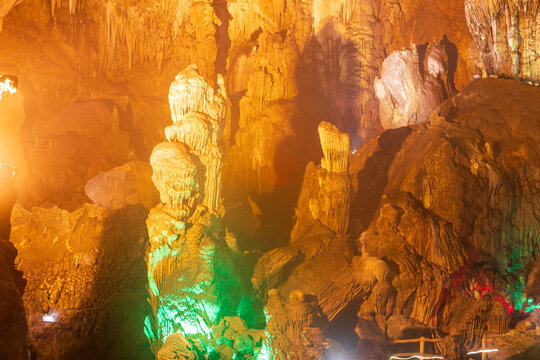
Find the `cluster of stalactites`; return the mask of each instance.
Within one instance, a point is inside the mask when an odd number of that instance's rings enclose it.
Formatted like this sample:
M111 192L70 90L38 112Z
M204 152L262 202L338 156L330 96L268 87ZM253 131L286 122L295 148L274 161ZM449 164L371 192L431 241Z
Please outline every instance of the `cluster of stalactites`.
M177 38L180 28L189 12L191 5L191 1L130 1L108 0L102 3L103 18L101 23L102 29L102 40L100 44L100 50L109 62L114 62L118 54L114 54L120 46L125 45L127 52L127 61L128 69L132 68L135 56L142 60L156 60L160 70L166 49L171 47L172 42ZM51 0L61 5L61 0ZM70 5L75 0L70 0ZM54 15L54 9L51 5L52 10ZM74 12L76 7L72 7Z
M175 80L171 85L169 93L169 99L173 124L165 128L165 135L168 141L184 144L188 147L191 155L197 159L197 163L201 164L201 185L202 203L212 211L218 210L221 199L221 171L223 164L223 150L220 142L223 131L226 106L226 96L223 77L218 75L218 90L212 88L198 72L196 65L191 65L176 76Z
M228 29L229 37L234 40L239 39L248 40L251 35L260 28L270 29L277 32L284 29L284 24L283 19L286 9L286 0L273 0L270 5L267 1L255 0L237 0L227 2L228 11L231 17L230 23Z
M54 18L56 9L62 7L62 0L51 0L50 2L51 14ZM71 14L74 14L77 8L78 4L77 0L67 0L63 2L68 4L67 5Z
M344 173L348 171L348 168L351 151L351 147L350 140L348 135L339 131L335 125L324 121L319 124L318 129L319 135L324 157L321 161L321 167L331 173Z
M356 0L314 0L313 5L314 28L317 33L325 24L325 21L342 21L343 23L347 23L351 17L353 12Z
M540 79L540 49L538 45L538 38L540 34L540 29L537 25L540 20L540 2L536 0L465 0L465 12L468 25L477 46L482 53L482 58L487 75L509 75L535 81Z

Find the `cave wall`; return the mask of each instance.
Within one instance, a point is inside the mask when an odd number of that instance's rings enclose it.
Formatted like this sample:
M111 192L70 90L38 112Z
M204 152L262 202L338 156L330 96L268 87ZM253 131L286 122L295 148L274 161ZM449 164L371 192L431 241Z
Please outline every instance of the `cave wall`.
M40 151L66 133L58 128L53 135L41 133L41 123L52 129L51 119L62 117L79 102L100 101L117 114L111 120L130 137L124 149L140 160L147 161L152 146L162 139L161 128L168 122L167 89L177 71L192 63L197 64L203 76L213 83L218 72L225 75L227 91L230 95L230 110L225 135L227 150L224 173L224 185L231 198L272 191L301 178L307 162L320 157L315 129L320 121L330 121L349 134L355 147L381 132L373 84L384 57L394 50L429 41L447 41L461 50L452 60L452 82L458 89L470 79L473 67L470 53L471 37L462 30L465 23L463 3L456 2L402 1L346 1L334 3L326 1L248 2L205 1L196 3L184 2L52 2L41 0L25 0L16 5L4 20L0 63L11 64L25 81L24 89L26 117L21 138L26 152ZM48 197L52 192L59 200L67 195L54 189L51 178L39 163L42 158L28 160L29 173L27 183L21 186L20 199L28 207L35 205L54 206ZM81 180L65 185L73 193L82 193L80 183L85 183L99 171L106 171L123 163L125 159L114 158L105 163L98 159L89 159L74 175ZM69 204L57 204L73 210L86 201L85 196L70 196L76 198ZM66 176L67 164L54 164L58 172ZM55 156L64 151L61 145L53 150ZM86 112L83 107L68 116Z
M479 84L468 87L465 95L451 99L424 125L383 132L374 86L384 61L393 51L417 46L419 74L426 70L422 61L429 44L441 43L447 53L447 72L442 79L450 97L464 89L474 75L512 76L536 82L535 19L538 4L529 1L524 9L500 1L493 12L482 1L368 0L224 1L63 1L25 0L6 3L14 7L2 21L0 66L20 78L25 118L19 133L27 171L19 180L19 200L12 239L19 251L18 268L25 271L28 282L24 296L32 344L46 355L57 351L46 343L58 329L74 352L85 350L67 335L73 328L101 344L103 331L112 332L124 323L84 314L91 306L110 312L126 303L109 303L133 291L139 300L146 296L139 283L125 285L119 294L105 296L112 284L100 276L102 268L112 266L121 280L126 267L140 273L145 231L117 215L139 202L149 209L157 203L156 194L133 200L125 190L149 187L149 169L141 170L143 180L132 180L129 167L118 170L124 163L147 162L154 145L164 140L162 130L171 120L168 91L178 71L193 63L209 85L222 88L228 95L222 142L224 150L223 193L227 209L240 204L253 224L242 224L263 250L288 244L291 228L293 243L266 253L256 265L252 283L263 300L271 288L277 288L290 302L274 297L275 310L293 305L319 307L335 332L344 317L360 318L355 337L375 344L382 334L399 338L400 321L418 322L452 332L466 314L462 306L497 308L491 327L504 329L506 314L481 296L487 287L496 304L525 310L536 283L537 263L530 261L537 253L537 168L525 165L538 163L535 91L501 82L493 83L502 93L490 93ZM349 170L334 174L318 164L327 147L319 141L318 126L323 120L335 126L336 133L346 135L354 152ZM52 309L71 310L74 302L77 313L64 328L43 328L38 316ZM53 259L67 275L64 283L53 280L41 286L42 278L53 279L56 268L47 269ZM95 233L77 233L75 217L96 225ZM109 265L122 251L120 244L134 249L124 264ZM336 200L351 207L349 228L345 216L330 205ZM71 286L87 289L89 305L72 296ZM92 193L92 184L100 183L110 194ZM447 301L448 294L464 297L460 305ZM81 259L87 270L83 278L76 278ZM32 247L44 247L47 258L38 257ZM277 224L284 218L292 218L295 204L297 213L293 223ZM266 244L258 243L260 231L267 231ZM505 146L501 136L512 139L513 148ZM147 215L143 208L133 216L140 220ZM317 296L317 305L299 292ZM467 95L481 99L470 106ZM224 75L224 84L218 84L218 74ZM341 194L335 183L348 189ZM306 328L319 329L308 321Z

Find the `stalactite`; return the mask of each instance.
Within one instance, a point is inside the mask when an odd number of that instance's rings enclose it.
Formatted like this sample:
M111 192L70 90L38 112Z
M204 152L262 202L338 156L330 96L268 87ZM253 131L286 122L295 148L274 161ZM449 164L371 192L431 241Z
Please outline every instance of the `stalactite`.
M520 2L509 0L488 1L484 0L465 0L465 11L469 29L482 56L485 69L487 74L506 75L536 81L540 78L540 49L534 47L539 30L538 25L539 1L533 0Z
M160 71L166 49L171 49L170 45L178 36L178 31L190 11L191 3L183 1L169 2L153 2L150 7L116 0L108 0L101 5L101 10L104 15L100 22L103 36L100 43L100 52L105 58L108 64L105 70L110 70L116 56L124 57L129 70L135 62L143 62L154 61ZM78 0L69 0L70 10L73 14L79 5ZM59 8L58 3L54 8Z

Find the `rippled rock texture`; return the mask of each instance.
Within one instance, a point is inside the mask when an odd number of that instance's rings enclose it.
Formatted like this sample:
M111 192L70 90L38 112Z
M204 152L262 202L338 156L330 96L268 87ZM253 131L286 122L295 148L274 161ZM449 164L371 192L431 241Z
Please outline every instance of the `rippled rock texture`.
M148 355L146 342L141 325L147 309L145 305L146 292L144 288L145 268L143 259L147 238L144 222L147 210L141 205L127 207L120 210L111 211L89 204L74 212L58 209L33 208L30 212L17 204L13 211L11 241L17 249L16 268L22 272L26 283L23 298L28 326L30 350L39 358L85 359L130 357L136 359L141 359ZM55 315L55 323L43 321L43 315Z
M385 358L391 350L386 341L408 337L438 336L446 358L458 357L463 348L477 347L488 330L488 345L500 347L500 358L535 353L538 340L538 259L539 89L514 80L470 81L474 77L510 77L538 83L538 1L346 0L235 0L167 1L133 0L83 1L11 0L0 5L0 70L19 77L18 122L0 122L1 132L22 150L17 205L14 214L12 240L18 251L16 263L27 283L23 296L33 351L40 357L121 358L152 357L141 332L150 338L154 356L163 359L178 357L283 357L287 351L299 358L342 357ZM58 323L45 325L39 316L58 310ZM8 289L22 291L22 284L9 280ZM8 279L15 252L8 253Z

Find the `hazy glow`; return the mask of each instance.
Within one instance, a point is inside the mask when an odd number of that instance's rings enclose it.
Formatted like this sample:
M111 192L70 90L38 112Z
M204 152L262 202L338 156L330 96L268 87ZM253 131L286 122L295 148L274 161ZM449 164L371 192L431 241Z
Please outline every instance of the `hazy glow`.
M10 94L14 94L17 90L16 86L15 85L15 81L9 78L5 77L3 81L1 81L1 76L0 78L0 99L5 95Z
M15 177L17 173L17 169L15 165L0 162L0 169L9 168L11 171L12 176Z

